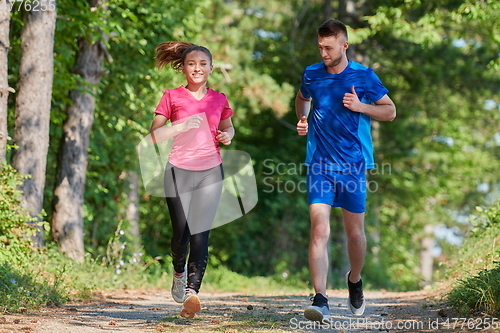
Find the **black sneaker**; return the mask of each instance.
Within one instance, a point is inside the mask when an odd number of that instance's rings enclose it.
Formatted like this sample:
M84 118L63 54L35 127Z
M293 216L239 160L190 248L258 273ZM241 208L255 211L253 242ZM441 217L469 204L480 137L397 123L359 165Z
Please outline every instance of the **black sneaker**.
M349 281L350 270L346 275L346 283L349 291L348 306L352 314L356 316L362 316L365 310L366 303L364 299L362 284L361 278L357 283L353 283Z
M308 319L313 321L322 322L331 320L330 312L329 311L328 302L327 298L322 295L318 293L310 299L313 301L312 305L306 308L304 312L304 316Z

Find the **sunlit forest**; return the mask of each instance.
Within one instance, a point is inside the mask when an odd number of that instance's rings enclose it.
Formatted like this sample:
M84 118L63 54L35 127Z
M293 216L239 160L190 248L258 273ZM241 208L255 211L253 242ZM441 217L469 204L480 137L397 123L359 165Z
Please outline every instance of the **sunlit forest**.
M500 3L496 0L370 0L212 0L184 1L76 0L56 2L56 12L34 12L21 1L2 1L2 9L1 38L0 159L3 163L1 187L12 186L19 200L1 200L0 244L21 246L14 230L26 223L33 227L29 235L35 249L55 248L77 262L93 260L115 264L117 271L138 261L170 271L170 221L165 199L147 192L141 173L137 146L149 132L155 109L164 91L185 84L185 77L171 68L155 69L155 47L163 41L186 41L207 47L213 54L214 69L207 86L226 94L234 113L235 138L221 150L238 150L250 155L257 188L257 204L244 215L210 231L210 267L221 267L249 277L265 275L306 284L310 277L308 268L309 216L305 186L305 138L297 135L294 100L305 66L322 61L317 48L317 29L326 19L337 19L348 25L349 41L348 58L373 68L389 90L398 112L394 122L372 121L376 168L368 172L368 208L365 222L369 250L363 274L368 275L370 287L404 291L415 290L440 278L449 257L459 249L476 216L500 199ZM340 286L348 264L340 210L332 210L329 287ZM27 213L16 216L21 206ZM10 258L4 250L0 259Z

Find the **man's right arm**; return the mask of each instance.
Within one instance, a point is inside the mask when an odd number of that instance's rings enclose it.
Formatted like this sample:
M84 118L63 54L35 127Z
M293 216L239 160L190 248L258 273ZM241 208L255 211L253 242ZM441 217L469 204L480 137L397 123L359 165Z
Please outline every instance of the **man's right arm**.
M297 127L297 131L299 135L306 135L308 131L308 127L307 118L310 111L311 103L311 98L305 98L302 94L300 90L299 90L296 96L295 101L296 114L298 119Z

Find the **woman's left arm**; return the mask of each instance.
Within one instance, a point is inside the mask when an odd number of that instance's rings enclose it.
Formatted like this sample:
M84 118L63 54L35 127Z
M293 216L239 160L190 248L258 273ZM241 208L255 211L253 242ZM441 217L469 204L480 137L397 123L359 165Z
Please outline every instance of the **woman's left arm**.
M220 142L225 145L230 145L231 141L234 136L235 132L232 122L231 117L225 119L220 121L217 132L216 139Z

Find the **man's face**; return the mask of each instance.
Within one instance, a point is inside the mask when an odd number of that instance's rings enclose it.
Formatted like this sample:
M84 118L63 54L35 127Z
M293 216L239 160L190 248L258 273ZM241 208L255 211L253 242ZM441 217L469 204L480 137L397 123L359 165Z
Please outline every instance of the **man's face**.
M346 54L346 51L348 47L348 43L343 35L339 35L338 37L333 36L325 37L318 37L318 46L320 54L324 62L325 66L330 67L334 67L338 65Z

